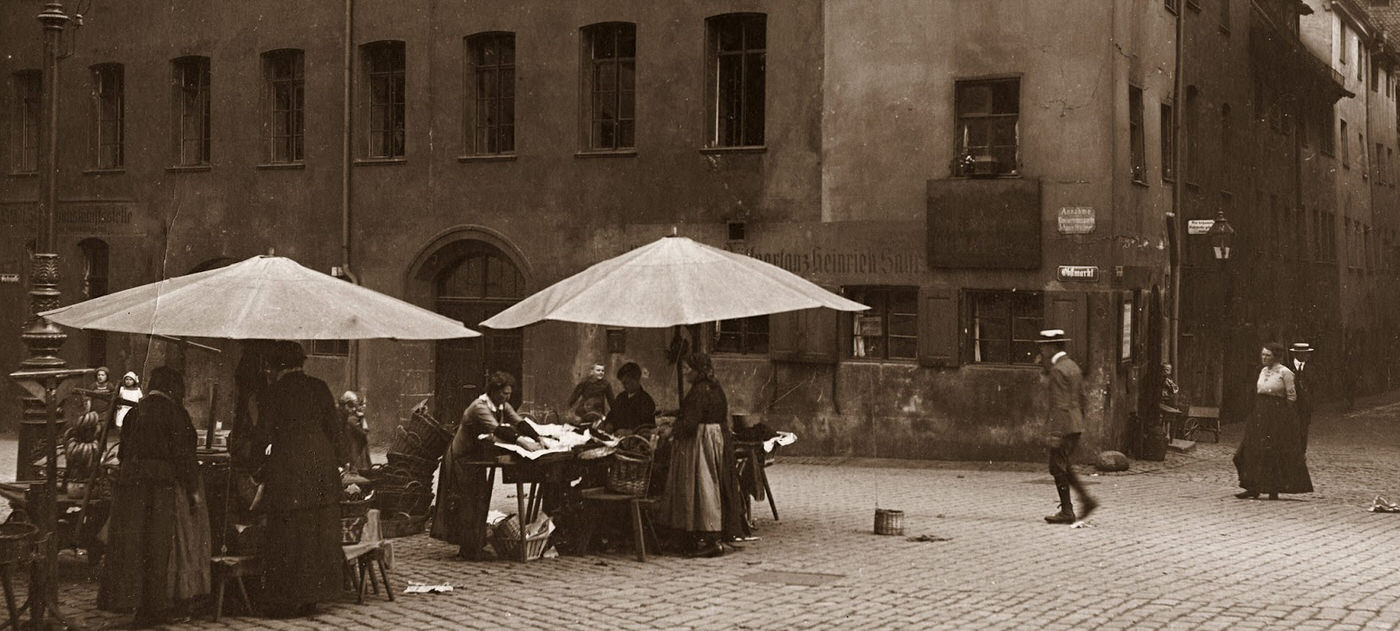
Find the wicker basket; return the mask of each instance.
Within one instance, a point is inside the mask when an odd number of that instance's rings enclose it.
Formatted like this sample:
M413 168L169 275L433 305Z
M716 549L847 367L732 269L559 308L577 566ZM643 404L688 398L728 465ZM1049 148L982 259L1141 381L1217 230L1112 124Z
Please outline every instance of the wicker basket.
M370 507L370 500L343 500L339 501L340 509L341 518L356 517L364 517Z
M366 522L366 518L362 515L357 517L342 517L340 521L341 525L341 545L347 545L356 544L360 542Z
M22 562L30 558L34 538L38 533L38 528L32 524L19 522L0 524L0 565L4 565Z
M388 464L416 479L430 479L438 467L441 454L432 459L426 458L412 454L391 451L387 454Z
M413 515L426 515L434 497L432 491L419 482L413 481L402 487L394 487L376 486L372 500L374 507L387 514L402 513Z
M493 532L490 542L498 557L512 560L519 557L520 543L520 526L516 515L512 514L497 524ZM525 543L525 560L535 560L541 558L549 540L550 533L546 532L527 537Z
M612 492L635 496L646 496L648 487L653 453L653 447L647 439L635 435L623 438L618 444L616 452L612 456L613 460L608 472L606 488Z

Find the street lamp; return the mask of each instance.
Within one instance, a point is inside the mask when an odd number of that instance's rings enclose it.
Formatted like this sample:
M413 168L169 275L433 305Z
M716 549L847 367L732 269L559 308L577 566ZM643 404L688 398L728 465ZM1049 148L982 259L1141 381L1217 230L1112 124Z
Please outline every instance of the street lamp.
M1207 234L1211 242L1215 260L1223 262L1228 261L1231 256L1231 252L1235 231L1226 218L1224 212L1220 210Z

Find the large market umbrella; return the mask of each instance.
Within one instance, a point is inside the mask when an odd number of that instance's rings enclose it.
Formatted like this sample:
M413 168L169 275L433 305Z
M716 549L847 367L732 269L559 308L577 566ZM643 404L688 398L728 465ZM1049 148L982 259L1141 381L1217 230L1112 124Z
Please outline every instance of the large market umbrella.
M868 306L843 298L783 269L751 257L727 251L678 236L669 236L599 263L546 288L481 323L496 329L516 328L547 320L626 327L661 328L823 307L844 311L862 311Z
M661 328L823 307L844 311L862 311L869 307L834 294L794 274L760 260L672 235L589 267L542 290L481 323L490 328L516 328L547 320L625 327ZM677 358L677 397L682 395L680 362Z
M460 322L400 300L305 267L286 257L256 256L233 265L155 282L39 314L56 323L73 328L177 337L304 340L323 339L383 339L422 340L472 337L481 335Z

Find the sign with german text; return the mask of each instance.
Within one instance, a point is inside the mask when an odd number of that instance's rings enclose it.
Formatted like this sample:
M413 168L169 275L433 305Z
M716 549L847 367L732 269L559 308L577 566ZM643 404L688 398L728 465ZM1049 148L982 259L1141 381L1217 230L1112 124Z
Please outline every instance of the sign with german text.
M1188 235L1200 235L1207 234L1214 224L1214 219L1192 219L1187 221L1187 231Z
M1041 265L1042 215L1040 180L1019 178L955 179L927 181L927 233L928 268L986 269L1039 269Z
M1058 281L1067 282L1086 282L1097 283L1099 275L1099 268L1095 266L1071 265L1063 265L1058 267L1057 274Z
M1091 207L1063 207L1059 209L1058 219L1058 233L1063 234L1088 234L1093 232L1095 228L1095 210Z
M0 283L20 283L20 278L19 274L15 273L0 273Z

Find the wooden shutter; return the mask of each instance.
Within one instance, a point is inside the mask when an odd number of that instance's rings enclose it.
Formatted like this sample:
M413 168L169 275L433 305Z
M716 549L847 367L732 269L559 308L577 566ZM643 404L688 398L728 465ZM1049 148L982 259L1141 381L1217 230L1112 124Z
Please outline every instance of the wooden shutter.
M769 315L769 356L772 361L797 361L798 349L798 312L786 312Z
M958 300L956 289L947 287L929 287L920 289L919 303L920 309L918 316L919 324L918 357L920 365L935 367L954 367L958 365L960 357L959 351L960 341Z
M1090 346L1088 338L1087 297L1084 292L1053 291L1046 293L1045 304L1045 328L1056 328L1064 330L1071 339L1066 349L1070 356L1086 371L1089 360L1087 353Z
M770 315L769 352L771 360L803 363L836 364L838 356L838 312L830 309L818 308Z

